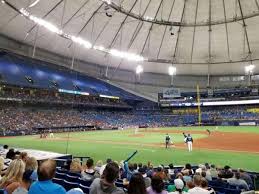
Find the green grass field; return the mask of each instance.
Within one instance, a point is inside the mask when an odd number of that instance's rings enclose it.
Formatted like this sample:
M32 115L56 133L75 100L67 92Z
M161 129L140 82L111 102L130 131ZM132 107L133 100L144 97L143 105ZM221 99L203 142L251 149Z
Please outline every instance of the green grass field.
M68 153L72 154L75 156L90 156L96 160L106 160L106 158L111 158L118 161L126 159L128 155L138 149L138 154L133 158L132 162L144 162L151 161L154 165L174 163L176 165L180 165L189 162L193 164L197 164L206 162L213 163L220 166L229 165L235 168L243 168L247 170L259 171L259 154L240 153L225 151L213 151L196 148L194 143L194 151L190 153L185 149L172 148L167 150L162 147L152 146L152 144L158 144L164 142L165 133L149 133L145 132L145 137L130 137L134 134L133 130L127 130L123 131L106 131L84 132L78 132L70 133L68 145ZM66 132L61 134L55 134L55 139L39 139L39 136L26 136L6 138L1 138L1 144L7 144L14 147L26 148L43 150L64 153L66 152L66 147L67 143L66 139L68 135ZM259 133L259 127L219 127L218 130L224 132L240 132ZM182 130L187 130L204 131L208 127L177 127L175 128L163 128L160 130L171 130L175 129ZM183 137L181 133L171 134L174 142L183 142ZM205 134L194 134L193 137L195 139L207 137ZM141 130L138 134L142 134Z

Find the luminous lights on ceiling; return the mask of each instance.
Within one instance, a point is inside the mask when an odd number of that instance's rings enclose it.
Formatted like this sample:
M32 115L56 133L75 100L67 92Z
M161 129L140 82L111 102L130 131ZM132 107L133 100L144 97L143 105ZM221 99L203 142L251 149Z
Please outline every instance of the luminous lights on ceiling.
M33 7L39 3L41 1L39 0L35 0L34 2L29 5L29 8Z
M245 72L248 74L252 74L255 67L255 65L251 65L253 64L245 66Z
M5 1L6 0L1 0L1 4L2 2L4 5Z
M170 76L172 76L176 74L176 67L172 66L171 65L168 69L168 72Z
M53 24L43 19L37 17L29 13L26 9L22 8L21 10L20 8L20 13L27 18L40 26L44 27L44 28L61 36L74 42L88 49L93 49L111 54L111 55L115 56L132 61L143 61L146 59L140 55L132 53L121 51L114 49L108 49L102 46L94 46L88 41L80 37L71 35L64 32L56 26Z
M138 75L142 73L143 73L143 67L140 65L139 64L136 68L136 74L138 74Z

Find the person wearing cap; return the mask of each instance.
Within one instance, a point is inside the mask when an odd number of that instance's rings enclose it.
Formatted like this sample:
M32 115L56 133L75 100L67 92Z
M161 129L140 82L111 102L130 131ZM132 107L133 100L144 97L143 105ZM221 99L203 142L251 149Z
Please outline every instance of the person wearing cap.
M22 183L21 181L20 186L13 191L13 194L27 194L29 189L31 185L34 181L37 181L37 175L35 171L31 170L25 170L24 174L23 172Z
M180 179L175 179L174 182L175 187L175 191L173 192L169 192L169 194L190 194L186 191L185 190L184 182Z
M140 167L142 168L139 168L138 172L139 170L139 172L143 177L145 183L145 187L148 188L151 184L151 179L147 176L146 169L144 167Z
M172 184L168 185L167 190L169 192L173 192L177 191L177 190L176 186L175 181L173 185ZM186 183L184 182L183 177L181 173L178 173L175 180L179 179L183 181L181 182ZM188 189L185 185L185 184L184 183L184 187L183 186L182 191L188 192Z

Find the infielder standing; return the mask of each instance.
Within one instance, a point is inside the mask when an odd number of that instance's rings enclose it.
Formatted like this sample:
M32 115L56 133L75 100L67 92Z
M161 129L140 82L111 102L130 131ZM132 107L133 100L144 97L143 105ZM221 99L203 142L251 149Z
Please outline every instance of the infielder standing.
M171 138L168 134L166 134L165 141L166 150L168 147L169 147Z
M189 133L186 138L186 142L188 147L189 152L193 151L192 150L193 139Z

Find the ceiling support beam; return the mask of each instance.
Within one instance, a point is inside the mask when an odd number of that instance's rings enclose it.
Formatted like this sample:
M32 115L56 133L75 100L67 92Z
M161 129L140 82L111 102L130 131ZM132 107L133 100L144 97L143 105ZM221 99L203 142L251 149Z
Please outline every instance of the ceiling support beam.
M157 55L157 57L158 59L161 51L162 45L164 41L165 34L168 28L168 26L165 26L165 27L162 38L159 48ZM168 21L169 21L171 17L175 2L175 0L173 0L173 4L172 4L168 18L167 22ZM170 27L172 31L173 27L173 26Z
M230 52L229 39L228 26L227 22L225 22L225 27L226 35L227 50L228 58L229 62L231 60L230 56ZM225 0L222 0L223 5L224 17L225 21L226 21L226 12L225 4Z
M196 25L194 25L193 34L192 42L191 55L191 60L190 60L192 64L193 54L195 40L196 30ZM199 4L199 0L196 0L196 4L195 15L195 19L194 24L196 24L197 20L197 16Z
M55 6L50 9L42 18L43 20L45 18L57 8L64 0L60 0L56 5L55 3ZM32 31L37 25L35 24L36 25L32 25L34 26L30 28L28 32L27 30L27 34L30 34Z
M257 0L254 0L258 10L259 12L259 4Z
M150 37L150 36L154 23L152 23L149 29L148 34L146 38L143 46L141 51L140 55L143 55L144 50L146 46L147 42ZM161 0L155 15L154 19L156 19L161 6L163 2L163 0Z
M118 35L120 32L125 23L126 19L127 21L128 15L126 15L126 16L123 20L118 29L109 46L108 45L108 49L112 48L117 39ZM132 11L136 4L138 0L135 0L135 1L131 7L132 8L128 11L131 12Z
M64 23L63 28L72 21L72 20L85 6L90 0L86 0L77 10L68 20Z
M209 33L208 48L208 68L207 83L207 87L211 86L210 85L210 64L212 61L211 46L211 37L212 29L211 25L212 9L211 0L209 0L209 24L208 28L209 27L208 31Z
M142 16L135 13L129 13L129 11L124 9L122 6L118 5L113 2L110 3L109 6L118 12L119 12L125 15L128 15L133 18L139 20L143 21L160 25L177 26L190 27L194 27L194 23L179 22L173 21L166 21L154 19L148 19ZM242 18L243 17L237 16L235 17L228 18L226 22L229 23L240 21L242 20ZM252 13L251 13L245 16L243 16L244 19L247 19L253 17L259 16L259 11L256 12ZM216 20L218 21L213 21L212 20L211 25L215 25L224 24L225 22L225 20ZM206 21L201 21L203 22L196 23L196 26L208 26L208 22ZM100 0L98 1L102 1L104 0Z
M181 32L181 25L178 30L178 34L174 50L173 55L173 59L171 63L174 64L176 61L176 55L178 48L179 40ZM186 2L188 0L184 0L184 2L181 18L181 22L183 22L185 12Z
M246 41L248 49L248 54L251 55L251 51L249 39L246 26L245 19L244 18L242 6L240 0L238 0L238 2L239 6L242 19L244 29Z

